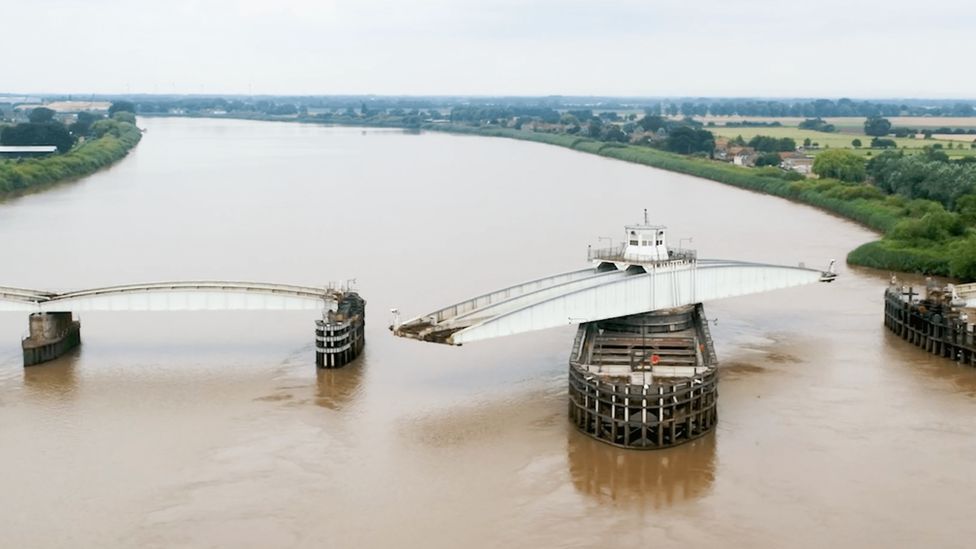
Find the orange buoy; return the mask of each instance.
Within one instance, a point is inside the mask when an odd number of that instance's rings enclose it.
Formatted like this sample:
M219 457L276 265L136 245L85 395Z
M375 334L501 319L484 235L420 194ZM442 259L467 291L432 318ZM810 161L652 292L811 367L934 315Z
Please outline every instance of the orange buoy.
M652 354L651 359L652 366L653 365L657 365L660 361L660 357L656 354Z

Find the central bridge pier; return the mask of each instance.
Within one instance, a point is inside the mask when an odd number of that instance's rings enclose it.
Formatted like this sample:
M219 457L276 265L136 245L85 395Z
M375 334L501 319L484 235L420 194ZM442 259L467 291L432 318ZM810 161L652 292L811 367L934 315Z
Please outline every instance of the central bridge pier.
M612 445L628 448L651 449L668 447L692 440L705 434L717 423L718 364L701 303L678 308L580 324L569 361L569 417L581 432Z

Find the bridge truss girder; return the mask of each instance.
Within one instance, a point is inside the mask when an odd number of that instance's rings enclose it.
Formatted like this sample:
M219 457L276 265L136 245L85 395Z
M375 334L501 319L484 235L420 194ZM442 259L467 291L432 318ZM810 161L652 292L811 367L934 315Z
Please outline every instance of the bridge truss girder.
M426 341L459 345L464 343L566 325L607 319L694 304L712 300L788 288L832 279L832 274L813 269L724 260L700 260L694 263L676 262L619 270L609 265L554 276L500 290L449 306L394 327L395 335Z

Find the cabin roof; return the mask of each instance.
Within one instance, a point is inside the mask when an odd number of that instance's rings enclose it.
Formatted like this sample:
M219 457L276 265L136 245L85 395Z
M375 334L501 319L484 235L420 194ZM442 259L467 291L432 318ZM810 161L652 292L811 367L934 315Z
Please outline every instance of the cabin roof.
M625 228L628 232L632 230L665 230L667 226L659 225L652 225L636 224L634 225L626 225Z

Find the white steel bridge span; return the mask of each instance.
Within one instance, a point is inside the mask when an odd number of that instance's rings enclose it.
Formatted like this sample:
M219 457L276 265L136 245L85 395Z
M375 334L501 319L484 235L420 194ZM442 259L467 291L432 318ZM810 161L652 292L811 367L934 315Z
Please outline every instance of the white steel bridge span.
M655 262L613 261L595 261L593 267L552 276L512 286L457 303L393 326L393 332L399 336L425 341L458 345L470 342L560 326L601 320L694 304L712 300L787 288L834 279L832 272L806 268L727 260L694 260L656 261Z
M0 311L33 313L107 311L211 311L234 310L322 310L334 305L342 294L338 289L267 283L220 281L181 281L123 285L59 293L27 289L0 287Z

